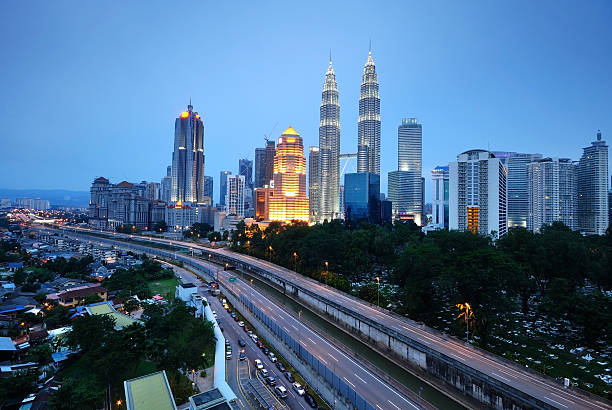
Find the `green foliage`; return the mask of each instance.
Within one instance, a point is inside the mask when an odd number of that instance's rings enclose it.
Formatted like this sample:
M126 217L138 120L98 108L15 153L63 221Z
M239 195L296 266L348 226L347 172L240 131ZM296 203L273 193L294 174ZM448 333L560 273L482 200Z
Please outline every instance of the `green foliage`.
M183 234L185 238L206 238L209 232L214 232L214 227L207 223L194 223L189 229L184 231Z
M68 345L75 350L79 348L85 353L98 349L104 344L109 334L114 332L114 320L111 316L105 315L87 315L76 318L73 322L72 330L68 335Z
M27 356L27 360L36 362L42 365L50 363L52 359L51 355L52 351L50 344L45 343L34 347L29 350Z
M33 370L29 370L27 371L20 372L10 377L4 377L0 378L0 405L2 405L16 399L21 399L32 391L32 388L36 382L37 378L37 373Z
M116 227L116 232L120 233L135 234L141 233L141 229L137 227L134 225L123 225L123 224Z
M153 225L152 230L155 232L163 232L167 231L167 225L165 221L158 221Z
M122 296L136 295L142 299L150 298L151 294L150 289L148 285L148 281L174 278L174 272L170 269L164 269L159 261L150 258L146 258L141 265L134 266L126 270L121 269L116 271L110 278L105 279L104 285L108 290L119 291Z
M139 302L135 299L131 298L127 300L123 305L124 310L130 313L133 311L137 310L140 306Z
M86 305L88 305L101 302L104 301L97 293L96 294L88 295L88 296L84 298L83 304Z
M93 410L101 408L104 402L105 390L94 378L84 377L77 380L70 378L64 381L58 391L51 396L47 404L50 410L71 410L76 408L86 410Z
M59 257L53 260L48 261L42 265L46 270L58 274L63 277L74 278L82 278L89 277L89 265L94 261L92 256L87 256L82 258L71 258L67 260L63 257Z
M70 324L71 320L70 319L71 314L68 308L61 305L56 305L46 312L44 316L44 321L46 325L47 329L51 330Z

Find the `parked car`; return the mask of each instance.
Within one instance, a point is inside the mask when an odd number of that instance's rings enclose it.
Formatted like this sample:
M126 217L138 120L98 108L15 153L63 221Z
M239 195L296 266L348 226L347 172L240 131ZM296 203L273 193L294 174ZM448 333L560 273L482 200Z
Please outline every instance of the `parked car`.
M254 359L254 364L257 370L260 370L264 368L262 361L260 359L256 359L255 361Z
M284 386L280 385L274 388L274 391L277 396L284 399L285 398L287 398L287 390Z
M269 349L266 347L264 347L263 350L264 354L267 355L270 353Z
M233 317L234 321L238 322L240 320L238 316L235 316Z
M238 324L240 327L244 327L244 322L243 321L239 321Z
M318 408L318 406L316 402L313 397L309 394L305 394L304 396L305 400L311 408Z
M226 339L225 341L225 345L228 346L230 345L230 341Z
M263 342L259 341L257 341L256 345L261 349L265 348L264 347L264 346Z
M244 340L243 339L239 339L238 344L239 342L239 346L244 347L246 346L246 344Z
M277 361L277 359L274 353L270 351L268 355L271 362L276 363Z
M284 374L285 378L291 383L295 382L295 378L293 376L291 372L286 371Z
M236 317L236 314L235 313L231 313L231 317L234 318Z
M265 379L265 380L267 384L271 386L275 386L277 384L276 379L272 376L270 376Z
M285 368L282 362L278 361L276 362L276 366L281 372L285 372L286 369Z
M293 388L299 396L303 396L305 393L305 391L301 384L297 382L293 383Z
M268 378L269 374L269 372L264 368L263 367L260 371L261 374L264 379Z
M248 333L250 331L248 327L245 325L243 328L244 331Z
M239 359L240 361L244 361L246 358L246 353L245 355L244 350L240 352Z

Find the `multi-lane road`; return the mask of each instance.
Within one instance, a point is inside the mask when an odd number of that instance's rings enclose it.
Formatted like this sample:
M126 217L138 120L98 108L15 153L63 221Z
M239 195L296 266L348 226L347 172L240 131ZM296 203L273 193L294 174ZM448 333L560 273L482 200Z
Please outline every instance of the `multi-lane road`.
M349 310L369 318L382 325L490 377L559 409L611 409L612 407L602 401L596 400L574 390L567 389L545 377L526 371L495 356L473 348L457 340L445 337L411 321L397 316L290 270L257 258L235 253L225 249L212 250L192 243L153 239L154 241L200 249L204 252L227 256L277 275ZM334 363L342 363L345 370L345 363L351 363L350 368L357 371L343 371L343 377L355 390L364 392L363 396L368 398L373 397L376 403L385 403L387 407L380 408L412 408L407 403L411 403L406 397L399 403L393 401L399 401L398 394L386 384L330 344L324 345L322 339L303 325L305 334L300 340L312 343L307 348L316 348L320 342L322 349L316 350L324 363L328 362L332 368ZM296 319L282 311L277 313L279 320L286 320L288 330L301 325ZM263 297L242 282L243 292L253 292L258 304L263 303ZM375 394L377 390L384 394ZM390 395L389 391L396 393Z

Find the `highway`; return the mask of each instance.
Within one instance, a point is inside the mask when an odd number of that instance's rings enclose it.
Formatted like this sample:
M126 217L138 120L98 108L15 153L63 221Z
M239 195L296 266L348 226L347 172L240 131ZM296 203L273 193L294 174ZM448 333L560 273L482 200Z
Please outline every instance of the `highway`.
M611 409L612 407L602 401L597 401L575 391L564 387L544 377L521 369L519 365L510 364L493 355L474 348L450 337L445 337L413 322L398 316L287 269L260 259L232 252L226 249L211 249L188 242L179 242L155 238L151 241L203 250L202 252L227 256L283 277L286 281L294 283L349 310L369 318L432 349L437 351L449 358L547 403L551 406L560 409ZM369 400L374 397L376 403L382 403L388 406L378 408L411 408L410 401L405 398L400 402L397 393L389 395L390 387L332 346L328 344L303 325L304 331L302 341L309 343L306 347L316 349L323 363L327 362L333 367L334 363L342 363L341 370L346 381L357 391L364 391L363 397ZM241 292L252 292L259 307L268 313L277 314L279 319L288 324L287 329L296 328L302 324L278 308L273 313L261 308L263 297L242 282L239 286L246 286ZM351 370L345 368L349 362ZM375 394L379 390L386 394Z
M413 399L403 392L398 391L361 364L310 329L303 323L247 284L239 278L231 284L234 294L243 294L286 330L299 340L308 351L332 370L365 399L376 408L380 410L387 410L420 409L424 407L418 404L418 398ZM205 268L218 269L219 280L227 286L230 285L229 281L230 273L222 270L217 266L199 258L181 254L180 258ZM88 241L146 250L148 246L138 243L127 243L123 241L93 236L86 237ZM68 236L75 236L82 240L86 233L73 234L68 232L63 232ZM215 308L218 316L226 323L223 317L224 313ZM156 247L152 251L160 251ZM284 387L290 387L288 382ZM426 404L427 408L431 407Z

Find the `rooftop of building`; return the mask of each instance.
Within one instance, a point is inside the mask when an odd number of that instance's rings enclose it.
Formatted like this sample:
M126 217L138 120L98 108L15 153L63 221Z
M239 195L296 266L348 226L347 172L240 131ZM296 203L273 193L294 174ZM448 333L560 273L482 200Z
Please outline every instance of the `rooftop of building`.
M117 183L117 187L126 188L133 188L133 184L126 181L123 181L118 184Z
M86 311L91 315L107 315L111 317L115 320L115 329L122 329L129 326L134 323L140 323L139 321L128 316L122 314L116 311L112 306L111 302L105 301L85 306Z
M291 126L290 126L281 134L284 135L290 135L299 136L300 134Z
M176 410L176 405L166 376L165 371L161 371L133 379L124 381L124 385L126 400L126 405L128 410L165 410L172 409Z
M16 349L15 345L10 337L0 337L0 351L15 351Z

